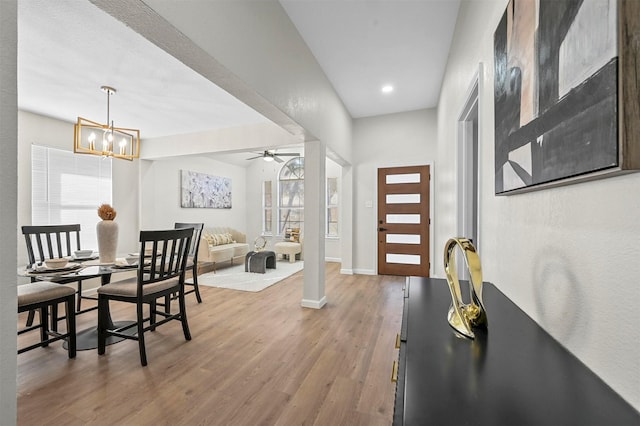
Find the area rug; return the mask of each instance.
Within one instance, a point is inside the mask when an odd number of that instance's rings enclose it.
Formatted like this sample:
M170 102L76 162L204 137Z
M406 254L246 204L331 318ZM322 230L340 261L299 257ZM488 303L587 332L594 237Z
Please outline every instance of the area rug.
M198 281L199 285L253 292L258 292L273 285L303 269L304 265L302 260L291 263L286 260L279 260L276 264L276 269L271 269L267 268L265 274L245 272L244 268L244 264L221 268L215 272L210 272L199 276Z

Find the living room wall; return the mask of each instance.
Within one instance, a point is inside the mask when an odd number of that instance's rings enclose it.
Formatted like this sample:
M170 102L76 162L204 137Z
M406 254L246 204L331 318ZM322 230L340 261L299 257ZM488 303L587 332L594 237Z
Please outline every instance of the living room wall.
M353 148L354 163L353 170L353 191L354 243L353 272L363 274L377 274L377 225L377 169L383 167L406 166L432 164L432 179L437 177L438 168L434 163L437 156L436 109L425 109L415 111L372 117L354 119ZM431 206L433 224L435 207Z
M624 321L625 305L640 299L639 272L640 247L637 243L640 232L640 198L636 195L640 186L640 174L632 174L509 196L494 196L493 33L507 5L507 0L462 2L438 107L438 164L436 184L437 195L435 237L436 248L443 247L447 239L457 232L456 218L447 215L457 210L457 121L476 71L481 63L484 72L479 87L480 199L480 243L478 248L486 281L492 282L530 316L636 408L640 410L640 364L637 359L640 348L640 330L633 321ZM438 266L437 274L443 276L442 266Z
M244 168L214 160L205 155L176 157L157 160L142 160L140 177L141 185L141 229L160 229L174 226L174 222L204 222L206 227L230 227L242 232L246 232L246 214L247 210L246 199L246 172ZM180 194L180 169L217 176L230 178L232 182L232 207L228 209L196 208L182 208Z

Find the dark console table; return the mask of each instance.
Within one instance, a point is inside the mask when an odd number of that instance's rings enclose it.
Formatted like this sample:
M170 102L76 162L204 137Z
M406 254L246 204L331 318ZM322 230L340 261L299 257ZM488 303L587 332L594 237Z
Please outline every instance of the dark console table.
M266 268L272 269L276 269L276 256L275 252L271 251L251 251L246 254L245 261L245 272L266 273Z
M400 341L400 361L393 425L429 425L581 425L640 425L640 414L583 364L556 341L490 283L484 284L483 299L487 310L489 325L487 333L480 333L474 341L456 336L446 319L451 300L446 280L410 277L407 281L402 329Z

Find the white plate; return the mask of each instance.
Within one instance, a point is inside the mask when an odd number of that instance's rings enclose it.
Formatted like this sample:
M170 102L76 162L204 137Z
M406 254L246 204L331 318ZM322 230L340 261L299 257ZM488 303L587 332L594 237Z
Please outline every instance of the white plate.
M62 272L67 272L72 271L78 269L82 267L82 265L78 264L68 264L63 267L59 267L51 268L44 265L38 267L33 271L31 272L38 273Z
M75 255L71 257L71 261L86 261L91 260L98 259L98 256L94 255L93 255L86 257L75 257Z

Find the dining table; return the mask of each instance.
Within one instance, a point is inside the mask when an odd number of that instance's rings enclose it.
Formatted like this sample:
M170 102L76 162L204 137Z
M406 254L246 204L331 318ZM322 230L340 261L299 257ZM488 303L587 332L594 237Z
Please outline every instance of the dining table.
M66 266L61 268L47 268L41 261L35 264L18 267L18 276L40 279L50 279L54 278L65 279L80 278L78 279L99 278L102 285L110 283L113 274L126 272L137 271L138 264L128 264L124 258L117 258L115 263L101 263L96 256L85 259L70 258ZM97 325L76 332L76 347L77 351L85 350L98 349L98 332ZM109 328L119 328L135 323L135 321L113 321L107 306L107 315L109 319ZM122 341L124 337L108 336L106 342L107 346ZM138 332L136 328L130 328L122 333L133 335ZM65 342L63 346L67 347Z

